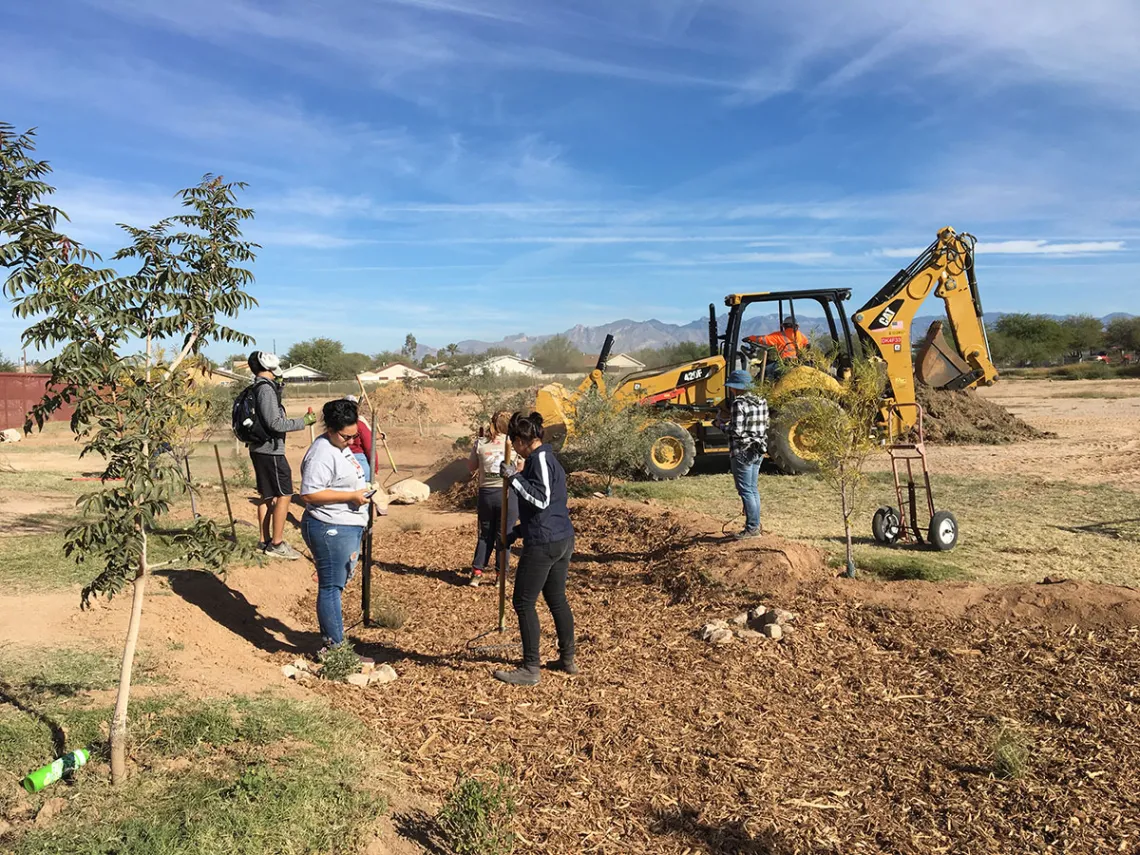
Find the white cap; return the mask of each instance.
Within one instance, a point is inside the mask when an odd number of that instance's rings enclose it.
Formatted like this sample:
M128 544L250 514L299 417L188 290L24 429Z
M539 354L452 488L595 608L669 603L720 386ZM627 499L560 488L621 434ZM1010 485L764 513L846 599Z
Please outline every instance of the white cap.
M263 370L272 372L276 376L282 376L279 357L274 353L262 351L255 351L250 358L250 362L256 362Z

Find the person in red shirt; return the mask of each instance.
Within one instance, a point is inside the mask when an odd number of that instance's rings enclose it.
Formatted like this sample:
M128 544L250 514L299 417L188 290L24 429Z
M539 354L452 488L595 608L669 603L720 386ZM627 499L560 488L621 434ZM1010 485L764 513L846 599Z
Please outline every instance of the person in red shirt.
M363 418L358 416L358 431L348 446L353 455L364 469L366 483L371 483L372 479L371 465L373 457L373 451L372 432ZM345 400L357 403L356 396L348 395Z

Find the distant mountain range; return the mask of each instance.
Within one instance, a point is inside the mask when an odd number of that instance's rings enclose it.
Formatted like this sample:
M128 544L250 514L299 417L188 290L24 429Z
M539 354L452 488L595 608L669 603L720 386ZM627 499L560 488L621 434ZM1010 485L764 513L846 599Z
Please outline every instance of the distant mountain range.
M684 325L666 323L658 320L638 321L624 319L596 326L577 325L561 333L569 338L573 344L585 353L592 354L599 352L607 334L615 336L614 353L632 352L649 348L658 348L686 342L708 342L708 319L703 318ZM457 343L462 353L480 353L492 347L508 349L526 358L536 346L556 335L531 335L520 333L495 341L466 340ZM779 328L779 315L773 314L747 316L743 325L743 335L766 334ZM943 315L925 315L916 317L911 333L917 340L924 336L931 322L944 319ZM801 328L806 332L826 330L826 319L820 317L796 316ZM1117 312L1100 319L1105 323L1120 317L1132 317L1129 313ZM986 313L986 322L992 322L1006 313ZM718 329L723 334L727 315L718 317ZM422 354L435 353L437 349L421 347ZM1064 316L1052 315L1059 319Z

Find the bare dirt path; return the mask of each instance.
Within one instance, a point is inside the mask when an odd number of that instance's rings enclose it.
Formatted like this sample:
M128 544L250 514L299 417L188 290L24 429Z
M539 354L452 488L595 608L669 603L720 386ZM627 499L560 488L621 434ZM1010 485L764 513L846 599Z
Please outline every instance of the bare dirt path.
M1036 428L1057 434L1056 438L994 446L928 446L930 462L936 472L954 475L1006 475L1021 478L1094 484L1107 483L1140 491L1140 380L1087 381L1014 380L981 390L979 394L1004 406Z

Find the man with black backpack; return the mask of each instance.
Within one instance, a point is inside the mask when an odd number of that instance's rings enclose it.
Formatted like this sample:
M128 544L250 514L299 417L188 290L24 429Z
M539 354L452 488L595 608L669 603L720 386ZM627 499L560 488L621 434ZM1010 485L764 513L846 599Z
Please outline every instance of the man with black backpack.
M261 541L258 546L269 556L290 560L303 556L283 541L283 534L293 493L292 473L285 456L285 433L301 430L316 421L316 414L308 413L303 418L288 419L283 408L280 361L274 353L255 351L249 355L248 365L254 374L254 382L237 397L233 410L233 427L235 434L249 449L259 495L258 512Z

